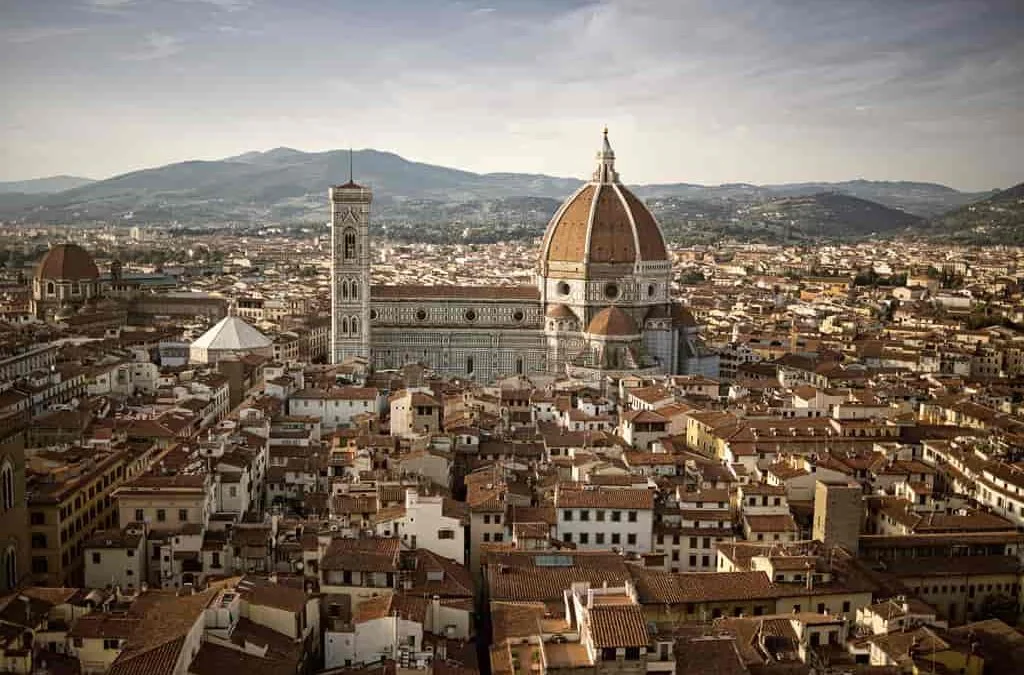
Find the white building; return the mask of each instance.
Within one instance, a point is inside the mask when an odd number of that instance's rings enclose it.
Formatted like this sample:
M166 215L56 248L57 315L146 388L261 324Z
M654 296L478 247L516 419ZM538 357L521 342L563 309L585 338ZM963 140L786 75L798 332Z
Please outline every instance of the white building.
M924 625L947 627L947 621L939 621L936 609L914 597L897 596L879 603L856 609L856 624L873 635L884 635L889 633L898 632Z
M381 596L365 600L356 606L351 628L339 626L329 628L325 633L324 647L325 665L326 669L375 663L386 659L394 659L407 662L420 667L425 667L434 654L423 650L423 633L431 600L387 592Z
M404 512L387 519L378 518L375 528L379 537L399 537L403 545L411 549L422 548L465 565L465 534L469 514L462 504L442 496L420 496L415 488L406 488L405 494Z
M146 541L143 524L134 522L121 530L110 530L98 532L86 542L83 548L85 564L84 581L87 588L119 587L127 592L139 588L146 579L146 567L147 559L145 547Z
M288 399L289 415L300 416L318 417L323 427L328 430L350 425L354 416L370 413L381 413L385 401L379 390L374 388L354 387L336 387L327 390L309 388L298 391Z
M617 549L631 553L649 553L652 549L652 540L654 497L652 490L629 488L605 488L590 486L581 489L561 484L556 491L555 500L558 538L567 543L575 544L580 550L598 550Z

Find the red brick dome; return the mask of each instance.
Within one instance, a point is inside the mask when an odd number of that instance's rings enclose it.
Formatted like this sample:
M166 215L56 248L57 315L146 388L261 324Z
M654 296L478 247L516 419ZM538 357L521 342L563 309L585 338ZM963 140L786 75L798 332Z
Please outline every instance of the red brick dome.
M541 251L541 263L597 264L668 261L668 254L663 235L657 221L645 204L620 182L614 168L614 154L605 136L603 148L598 154L599 163L593 179L565 201L548 224Z
M586 332L592 335L611 337L627 337L638 336L641 331L634 318L618 307L610 306L597 313L590 322Z
M43 256L36 269L35 275L38 280L59 281L96 281L99 277L99 271L91 255L83 248L74 244L61 244L52 248Z

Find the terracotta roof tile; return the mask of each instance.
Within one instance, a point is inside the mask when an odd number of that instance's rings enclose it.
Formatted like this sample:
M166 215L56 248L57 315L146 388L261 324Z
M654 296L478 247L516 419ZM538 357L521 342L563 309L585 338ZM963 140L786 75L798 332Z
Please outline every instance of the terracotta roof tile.
M647 489L624 488L594 489L578 489L561 486L556 494L556 508L600 508L623 509L653 509L654 503L654 496L652 491Z
M589 612L591 623L592 638L595 646L599 648L608 647L616 647L647 646L649 639L646 620L640 605L622 605L618 606L596 606L591 608Z
M640 329L634 319L628 313L616 306L611 306L602 310L595 315L586 328L588 334L612 337L634 336L640 334Z
M324 554L321 566L323 570L342 570L376 572L394 572L398 570L399 552L399 540L392 538L367 538L363 539L335 538L331 542Z

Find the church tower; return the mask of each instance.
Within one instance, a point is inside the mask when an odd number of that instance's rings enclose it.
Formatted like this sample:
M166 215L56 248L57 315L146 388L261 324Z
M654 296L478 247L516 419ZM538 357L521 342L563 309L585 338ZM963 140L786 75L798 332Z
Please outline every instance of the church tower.
M346 184L330 188L332 249L332 294L331 363L340 363L351 356L370 359L370 271L369 220L372 191L355 183L351 177Z

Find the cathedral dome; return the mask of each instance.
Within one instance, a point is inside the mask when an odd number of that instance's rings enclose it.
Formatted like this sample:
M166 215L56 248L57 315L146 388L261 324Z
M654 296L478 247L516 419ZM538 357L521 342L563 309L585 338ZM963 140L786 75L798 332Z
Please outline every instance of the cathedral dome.
M635 320L626 312L616 306L610 306L597 313L589 323L586 332L592 335L610 337L627 337L638 336L641 331Z
M42 258L36 269L35 275L38 280L59 281L96 281L99 277L99 271L91 255L83 248L74 244L61 244L50 249Z
M666 245L659 225L645 204L620 182L614 167L614 155L605 132L602 149L597 156L599 163L592 180L567 199L557 211L548 226L541 249L541 264L543 268L549 263L577 265L618 263L663 262L668 260Z
M555 304L550 307L545 315L549 318L560 319L570 319L574 320L577 318L574 312L569 307L564 304Z

